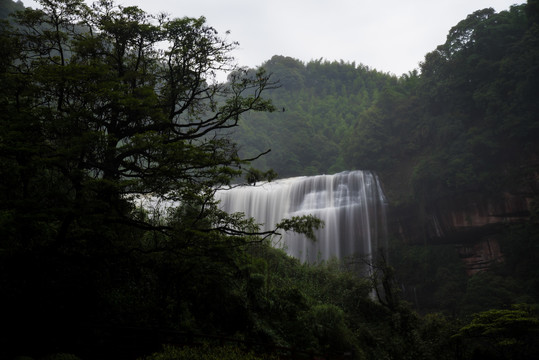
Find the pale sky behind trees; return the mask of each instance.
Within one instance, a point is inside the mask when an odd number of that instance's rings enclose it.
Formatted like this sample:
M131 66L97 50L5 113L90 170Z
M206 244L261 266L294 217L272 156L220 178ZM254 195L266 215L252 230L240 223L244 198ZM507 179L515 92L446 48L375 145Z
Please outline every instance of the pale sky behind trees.
M451 27L476 10L492 7L498 12L509 9L510 5L525 3L525 0L116 0L115 2L126 6L135 5L150 13L166 12L173 17L205 17L208 25L212 26L223 36L230 30L227 40L240 42L239 46L233 53L239 65L255 67L270 59L274 55L290 56L305 62L320 59L360 63L372 69L392 73L399 76L418 67L425 55L444 42ZM24 5L37 8L36 1L23 0Z

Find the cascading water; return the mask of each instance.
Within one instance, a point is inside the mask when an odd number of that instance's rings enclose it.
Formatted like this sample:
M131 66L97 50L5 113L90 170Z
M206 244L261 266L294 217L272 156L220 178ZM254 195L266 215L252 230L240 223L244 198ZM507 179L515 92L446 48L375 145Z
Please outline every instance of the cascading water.
M323 175L308 177L297 177L262 183L252 186L242 186L218 191L216 195L222 209L228 213L243 212L246 216L255 218L258 222L264 224L262 230L270 230L284 218L311 214L324 221L325 226L316 232L316 241L314 242L299 234L288 232L283 237L282 244L288 253L302 261L313 262L337 257L341 259L350 256L370 257L380 247L385 247L386 231L386 213L387 203L376 175L366 171L351 171L330 175Z

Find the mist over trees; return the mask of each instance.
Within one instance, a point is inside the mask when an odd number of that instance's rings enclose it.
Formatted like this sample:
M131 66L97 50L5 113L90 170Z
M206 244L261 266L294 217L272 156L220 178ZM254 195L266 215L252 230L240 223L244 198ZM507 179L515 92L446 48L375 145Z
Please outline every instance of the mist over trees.
M476 11L450 29L446 42L427 54L419 69L399 77L353 63L316 60L306 63L278 54L257 70L233 67L229 53L237 44L225 40L202 18L171 18L103 0L90 7L82 0L41 0L41 10L25 9L23 3L7 0L0 4L0 95L0 330L0 358L27 356L37 359L207 359L349 358L356 359L530 359L539 356L538 209L539 17L537 0L497 13L490 8ZM281 229L261 234L254 220L220 211L213 197L214 191L237 181L337 172L348 169L369 169L379 173L392 207L415 214L424 211L432 202L473 190L491 194L507 191L525 193L532 201L525 222L505 226L499 238L505 260L487 271L469 277L451 244L409 244L393 238L387 255L372 265L372 277L359 277L357 269L366 259L335 260L319 264L302 264L269 244ZM280 226L306 232L319 224L312 218L297 218ZM227 83L215 82L214 73L225 69L232 73Z

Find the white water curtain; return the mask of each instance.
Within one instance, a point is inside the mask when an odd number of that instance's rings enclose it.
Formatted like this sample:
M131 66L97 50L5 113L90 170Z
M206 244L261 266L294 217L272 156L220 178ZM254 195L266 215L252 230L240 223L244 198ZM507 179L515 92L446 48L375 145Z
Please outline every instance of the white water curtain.
M311 214L324 221L325 227L316 232L317 241L313 242L304 236L289 232L275 245L284 247L289 254L303 261L314 262L335 257L340 259L351 256L360 256L369 258L379 247L385 247L386 233L386 213L387 203L376 174L366 171L352 171L329 175L289 178L271 182L259 183L254 186L243 186L218 191L216 195L222 209L230 213L242 212L264 224L263 230L273 229L276 224L284 218L295 216Z

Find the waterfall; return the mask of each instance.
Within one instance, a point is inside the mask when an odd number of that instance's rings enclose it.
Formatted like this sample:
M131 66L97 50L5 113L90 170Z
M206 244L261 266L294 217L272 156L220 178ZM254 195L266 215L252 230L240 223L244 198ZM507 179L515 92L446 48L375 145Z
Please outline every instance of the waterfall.
M222 209L228 213L241 212L263 224L262 230L270 230L284 218L311 214L324 221L325 226L316 232L316 241L314 242L299 234L288 232L274 245L282 247L291 255L305 262L314 262L336 257L341 259L350 256L362 256L369 257L381 246L385 247L384 241L386 237L386 213L387 203L376 175L367 171L352 171L329 175L324 175L283 179L271 182L258 183L254 186L241 186L218 191L216 195Z

